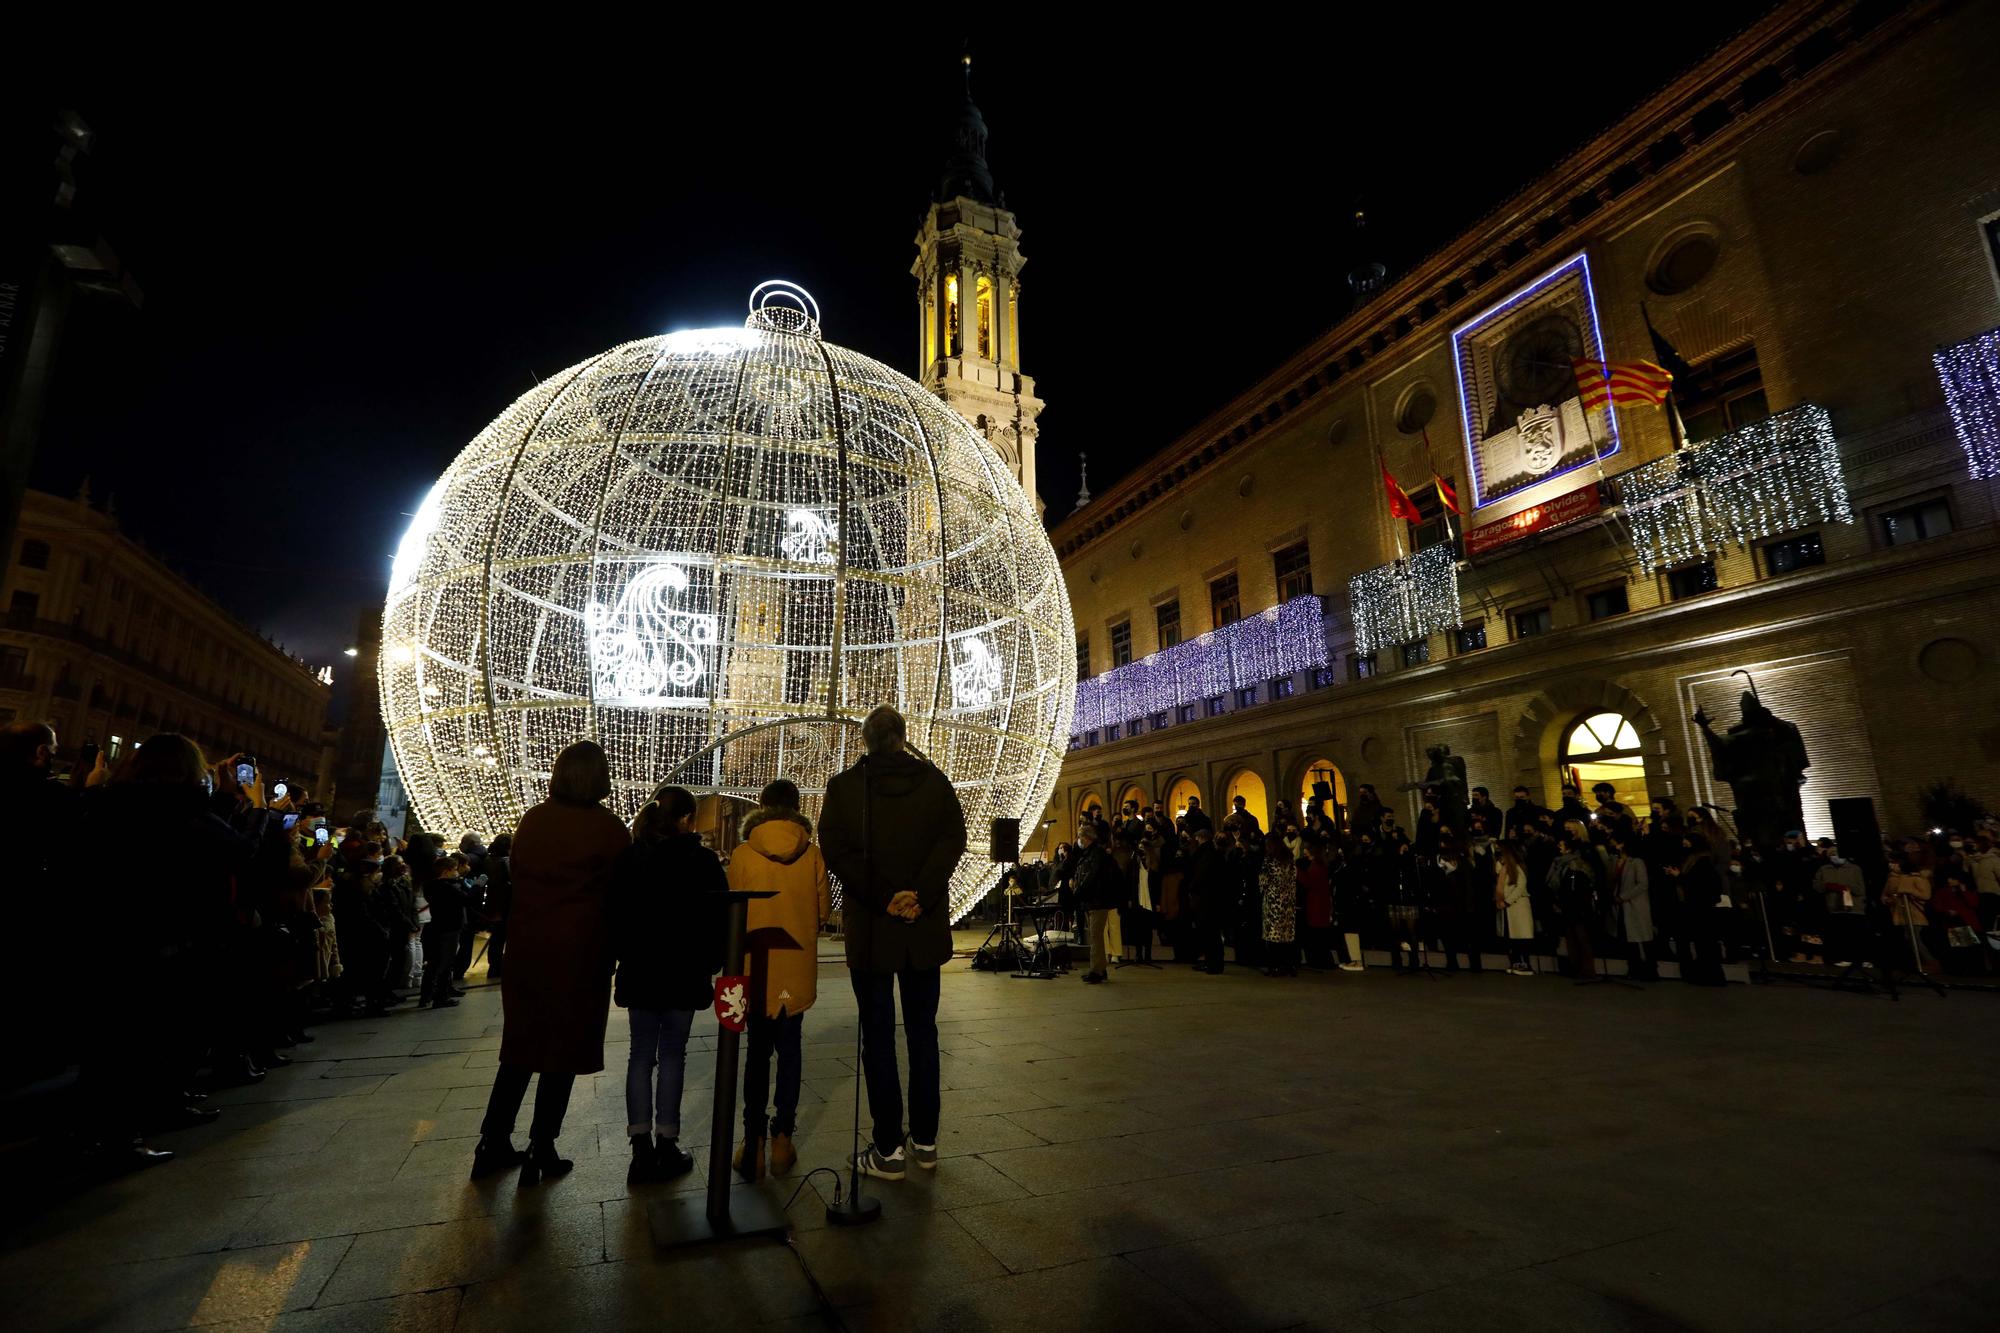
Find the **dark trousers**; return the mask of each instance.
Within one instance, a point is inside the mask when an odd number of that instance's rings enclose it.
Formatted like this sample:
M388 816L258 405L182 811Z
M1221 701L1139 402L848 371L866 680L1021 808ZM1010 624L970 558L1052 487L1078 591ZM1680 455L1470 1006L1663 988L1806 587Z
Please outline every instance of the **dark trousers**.
M863 1065L876 1149L885 1155L897 1151L903 1143L903 1096L895 1053L895 992L900 985L910 1081L908 1110L910 1137L916 1142L935 1146L940 1114L940 1065L936 1022L942 970L931 968L881 974L850 968L850 978L859 1009Z
M801 1045L803 1014L785 1014L776 1018L754 1015L748 1021L748 1045L743 1077L745 1139L764 1136L767 1128L772 1135L794 1133L801 1085ZM774 1052L777 1066L775 1113L766 1124L767 1095L771 1063Z
M456 947L453 955L451 969L454 980L462 980L471 965L476 945L476 931L472 923L468 922L456 935Z
M457 929L430 924L423 928L422 939L425 962L420 1001L425 1004L435 1000L451 998L454 960L460 933Z
M1336 929L1330 926L1320 927L1308 925L1302 931L1305 962L1308 967L1315 970L1326 970L1333 965L1336 945L1344 950L1344 941L1340 941Z
M502 1063L498 1068L481 1129L483 1137L496 1142L510 1138L533 1071L520 1066ZM575 1079L573 1074L542 1073L538 1084L534 1113L529 1133L531 1141L551 1143L559 1136Z

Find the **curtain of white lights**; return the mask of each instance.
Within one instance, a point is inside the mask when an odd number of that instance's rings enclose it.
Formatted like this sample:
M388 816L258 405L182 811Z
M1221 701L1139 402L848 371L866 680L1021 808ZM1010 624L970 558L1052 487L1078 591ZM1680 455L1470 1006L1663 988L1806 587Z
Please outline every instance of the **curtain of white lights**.
M1037 820L1053 790L1073 707L1075 629L1053 548L1011 471L967 423L902 374L822 340L809 296L755 307L747 328L690 331L627 343L553 377L517 401L459 455L425 499L395 555L384 623L381 699L397 764L425 827L500 832L544 796L555 753L578 738L598 739L613 763L612 809L629 817L662 781L753 800L765 781L784 775L799 785L814 815L827 778L858 757L858 719L885 701L905 713L912 742L954 781L979 853L966 855L952 882L954 920L991 885L983 834L992 817Z

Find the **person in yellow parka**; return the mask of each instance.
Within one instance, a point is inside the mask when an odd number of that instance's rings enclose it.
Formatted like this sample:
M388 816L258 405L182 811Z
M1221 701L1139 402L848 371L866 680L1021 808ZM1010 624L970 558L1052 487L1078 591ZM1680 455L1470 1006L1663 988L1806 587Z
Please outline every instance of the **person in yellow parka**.
M813 841L812 822L800 812L800 792L793 782L779 778L762 789L758 807L744 819L741 842L731 857L727 876L731 890L776 890L777 896L748 903L748 944L752 957L748 1049L743 1078L744 1134L733 1163L739 1176L754 1182L765 1175L767 1130L769 1134L768 1166L774 1173L787 1174L798 1160L793 1141L801 1082L802 1017L816 999L818 934L832 912L827 864ZM778 1059L774 1111L767 1120L767 1092L773 1051Z

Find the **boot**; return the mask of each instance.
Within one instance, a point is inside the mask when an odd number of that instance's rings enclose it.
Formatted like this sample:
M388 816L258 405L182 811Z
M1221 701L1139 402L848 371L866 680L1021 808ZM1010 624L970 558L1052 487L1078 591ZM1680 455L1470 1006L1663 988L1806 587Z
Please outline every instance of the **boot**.
M764 1140L762 1136L747 1136L737 1149L733 1161L733 1167L737 1175L747 1182L755 1183L764 1179Z
M680 1148L675 1138L661 1138L656 1141L656 1161L659 1179L670 1179L685 1174L694 1168L694 1158Z
M511 1143L505 1140L494 1141L482 1137L476 1148L470 1178L475 1181L504 1170L520 1166L525 1159L525 1155L512 1147Z
M529 1148L521 1168L520 1185L526 1187L538 1185L544 1177L555 1177L566 1173L574 1167L573 1161L559 1158L552 1142L531 1139Z
M652 1182L660 1178L659 1163L651 1135L632 1135L630 1139L632 1158L627 1177L628 1184L639 1184Z
M775 1175L788 1175L797 1164L797 1154L792 1135L788 1132L774 1132L770 1140L769 1165L771 1173Z

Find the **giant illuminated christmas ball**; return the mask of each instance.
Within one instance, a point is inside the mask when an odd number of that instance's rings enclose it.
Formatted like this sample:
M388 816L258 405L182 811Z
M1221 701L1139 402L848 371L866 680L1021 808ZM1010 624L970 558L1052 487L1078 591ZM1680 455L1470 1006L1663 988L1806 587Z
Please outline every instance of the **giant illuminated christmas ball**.
M626 343L550 378L516 402L463 450L426 496L394 557L383 629L380 697L397 765L425 828L502 832L545 795L553 757L575 739L595 738L611 756L614 810L629 817L662 781L753 800L769 779L792 778L815 814L826 780L859 755L859 719L881 702L903 711L912 743L952 779L968 816L969 850L952 879L952 916L958 918L993 881L985 838L992 817L1023 819L1031 831L1052 792L1070 728L1075 680L1073 619L1052 545L1009 467L970 425L906 376L822 339L812 298L787 284L764 284L743 327L682 332Z

